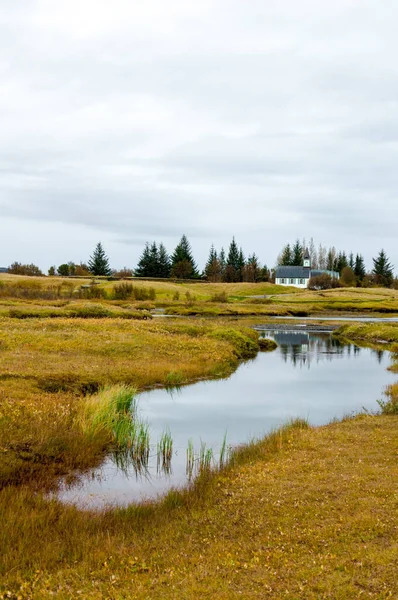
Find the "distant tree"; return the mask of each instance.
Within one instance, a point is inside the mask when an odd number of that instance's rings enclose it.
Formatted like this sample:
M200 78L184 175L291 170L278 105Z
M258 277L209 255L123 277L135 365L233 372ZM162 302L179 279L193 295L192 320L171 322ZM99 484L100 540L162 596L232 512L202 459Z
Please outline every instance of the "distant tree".
M151 270L151 254L150 247L148 242L146 242L144 249L140 258L139 259L138 264L135 270L135 275L139 277L149 277Z
M354 270L355 266L355 264L353 252L350 252L349 258L348 260L348 264L351 269Z
M187 238L184 234L176 247L171 257L171 274L178 278L199 278L199 274L198 269L193 257L191 247Z
M393 267L390 262L386 254L383 249L379 253L377 257L372 259L374 264L372 272L375 276L376 283L383 286L388 287L392 285L393 279Z
M51 266L48 270L48 275L51 276L55 276L56 272L56 266Z
M326 269L330 271L336 270L335 269L336 253L336 249L334 246L330 247L327 253L327 257L326 260L327 264Z
M109 264L109 260L102 246L101 242L98 242L95 248L93 253L88 262L88 267L91 274L97 276L110 276L112 272Z
M289 243L282 249L282 251L278 258L278 265L283 266L291 266L293 263L293 257L292 250Z
M358 281L358 282L362 282L366 274L366 270L364 260L362 255L356 254L354 269L354 272Z
M64 263L58 266L57 271L58 275L67 277L68 275L69 277L69 265L66 263Z
M8 273L13 274L19 275L34 276L42 276L43 274L39 267L33 264L24 264L17 262L13 262L8 268Z
M240 252L237 245L234 237L233 236L229 249L228 256L226 261L225 276L225 282L236 282L240 280L240 271L241 259Z
M243 281L243 273L245 266L246 263L242 248L241 246L239 250L238 265L238 281Z
M349 266L348 263L347 257L345 252L339 252L335 260L334 267L333 271L334 270L341 274L342 270L347 266Z
M318 251L318 268L322 270L326 270L327 268L327 252L326 247L322 246L322 244L319 244Z
M222 247L218 256L219 264L220 262L221 276L221 280L224 280L225 278L226 261L225 252L224 248Z
M147 276L152 277L159 277L159 253L157 245L154 240L150 246L149 255L149 261L148 272Z
M260 280L261 276L261 269L258 257L254 254L250 255L247 260L247 261L243 269L243 281L250 282L256 282Z
M318 269L318 257L313 238L311 237L308 249L309 251L311 262L311 268L314 269Z
M213 282L217 282L221 281L222 277L221 268L221 264L216 251L213 244L212 245L209 252L209 256L205 266L204 275L208 280Z
M298 238L293 246L291 254L292 254L292 265L299 266L303 265L303 249L299 240Z
M353 270L350 266L347 266L342 269L340 280L341 284L346 287L354 287L356 284L357 280L355 274Z
M90 276L90 272L87 264L85 263L80 262L80 264L79 265L75 265L75 275L81 277L86 277Z
M170 277L171 269L170 258L163 243L161 242L158 249L158 277L166 278Z

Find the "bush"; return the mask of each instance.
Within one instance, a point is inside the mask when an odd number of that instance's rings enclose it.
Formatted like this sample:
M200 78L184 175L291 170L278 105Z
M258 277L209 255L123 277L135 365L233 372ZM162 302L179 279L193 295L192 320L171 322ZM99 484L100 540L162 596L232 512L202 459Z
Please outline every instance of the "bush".
M226 291L221 291L221 292L213 294L210 299L210 302L227 303L228 301L228 297Z
M17 262L13 262L8 268L8 273L12 274L30 276L42 276L43 274L39 267L33 264L22 264Z
M323 273L323 274L310 278L308 285L308 289L315 290L322 290L341 287L339 280L333 279L328 273Z
M125 282L114 286L113 291L113 298L116 300L126 300L132 296L133 294L133 285L130 283Z

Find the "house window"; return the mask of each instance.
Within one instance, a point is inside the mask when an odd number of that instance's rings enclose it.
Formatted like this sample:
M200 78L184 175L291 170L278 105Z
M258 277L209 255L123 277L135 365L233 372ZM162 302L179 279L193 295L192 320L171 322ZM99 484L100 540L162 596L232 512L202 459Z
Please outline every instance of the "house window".
M300 284L304 284L304 279L300 279Z
M290 280L290 284L294 284L294 280L292 277Z
M284 284L285 283L285 279L283 277L281 280L281 284Z

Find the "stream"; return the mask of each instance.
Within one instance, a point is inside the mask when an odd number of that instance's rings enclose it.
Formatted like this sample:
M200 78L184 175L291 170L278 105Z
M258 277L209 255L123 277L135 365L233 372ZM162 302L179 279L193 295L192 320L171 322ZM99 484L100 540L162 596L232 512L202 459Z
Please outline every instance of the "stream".
M71 486L62 485L58 497L63 501L87 508L99 508L110 505L124 505L165 494L172 487L187 485L187 450L189 439L197 454L202 444L212 449L216 462L225 436L227 444L232 447L261 437L293 418L300 417L308 420L311 425L319 425L365 410L378 411L377 399L382 398L385 387L396 380L394 374L386 370L391 362L389 353L342 343L332 337L331 332L320 332L279 329L261 332L261 336L273 339L279 344L274 352L260 353L252 360L243 363L228 379L200 382L172 390L158 389L142 393L138 397L141 417L148 421L151 441L150 457L147 470L139 472L136 466L122 461L116 456L109 455L101 466L80 477L79 481ZM156 449L160 437L165 430L169 431L174 441L169 473L158 469Z

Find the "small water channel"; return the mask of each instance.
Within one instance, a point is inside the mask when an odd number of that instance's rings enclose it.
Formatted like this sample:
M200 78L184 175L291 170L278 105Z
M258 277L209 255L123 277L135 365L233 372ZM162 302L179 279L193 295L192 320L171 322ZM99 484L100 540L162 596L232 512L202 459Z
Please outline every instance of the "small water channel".
M309 420L310 424L319 425L365 409L371 411L378 410L377 399L382 397L385 386L397 379L386 369L391 362L389 353L340 343L328 332L287 331L287 329L264 332L260 335L274 339L278 344L278 349L270 353L259 353L256 359L243 363L229 379L196 383L177 390L158 389L143 393L138 397L141 414L149 422L152 448L147 473L139 475L133 465L117 465L116 457L109 456L101 467L82 477L78 484L62 489L59 495L61 500L90 508L108 505L122 505L158 496L173 487L187 484L186 464L188 440L192 440L194 448L198 451L203 442L218 455L225 433L228 445L234 446L262 436L292 418L301 417ZM158 473L156 451L157 442L167 427L174 441L170 474Z

